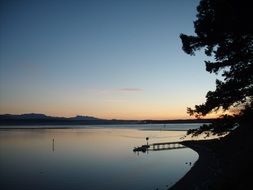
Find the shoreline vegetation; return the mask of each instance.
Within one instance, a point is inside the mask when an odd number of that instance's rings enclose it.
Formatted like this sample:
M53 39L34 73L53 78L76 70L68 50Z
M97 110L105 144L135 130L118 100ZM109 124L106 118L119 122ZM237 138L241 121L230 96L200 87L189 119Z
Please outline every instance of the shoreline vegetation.
M179 190L183 189L192 190L198 189L205 190L217 190L246 189L252 186L251 179L253 168L253 162L252 150L253 152L252 133L251 124L243 124L242 126L233 131L228 135L222 138L218 139L210 140L188 141L184 141L182 144L194 150L199 154L199 158L189 172L182 178L172 186L169 190Z
M235 0L201 0L197 8L196 20L193 21L195 34L194 35L180 34L183 50L186 54L194 56L196 52L204 52L208 59L204 60L206 71L217 75L216 84L216 88L207 92L205 102L194 106L187 108L187 113L198 118L203 117L211 113L223 112L222 116L223 120L202 126L198 129L189 131L188 134L197 135L207 132L214 134L219 134L230 131L228 135L218 140L198 141L194 141L184 142L185 145L199 153L199 159L188 173L171 188L171 190L183 189L192 190L203 190L252 189L252 182L253 158L252 154L253 150L252 136L253 106L253 31L247 21L251 18L250 4L248 0L241 3Z

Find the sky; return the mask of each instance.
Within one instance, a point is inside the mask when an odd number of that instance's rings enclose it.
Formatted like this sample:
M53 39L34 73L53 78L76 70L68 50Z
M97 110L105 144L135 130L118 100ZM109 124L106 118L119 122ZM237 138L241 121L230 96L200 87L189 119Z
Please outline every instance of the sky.
M215 76L205 71L204 54L200 52L193 56L185 54L182 49L182 45L179 35L183 33L190 35L194 34L193 22L196 15L196 8L200 0L76 0L2 0L0 7L0 94L0 114L43 113L48 115L69 117L77 115L87 115L101 118L134 119L182 119L189 118L185 108L204 103L207 91L215 89Z

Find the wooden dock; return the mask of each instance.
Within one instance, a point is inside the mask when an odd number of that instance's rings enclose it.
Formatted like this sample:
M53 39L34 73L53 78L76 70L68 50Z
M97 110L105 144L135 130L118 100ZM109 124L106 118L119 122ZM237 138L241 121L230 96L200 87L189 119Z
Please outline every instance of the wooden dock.
M161 143L156 143L150 144L150 146L149 150L157 151L162 150L167 150L180 149L187 148L183 145L179 143L181 142L163 142Z
M159 143L156 143L145 145L140 146L142 147L137 147L133 149L134 152L138 152L140 151L144 152L149 151L156 151L167 150L180 149L187 148L187 147L181 144L179 143L181 142L163 142Z

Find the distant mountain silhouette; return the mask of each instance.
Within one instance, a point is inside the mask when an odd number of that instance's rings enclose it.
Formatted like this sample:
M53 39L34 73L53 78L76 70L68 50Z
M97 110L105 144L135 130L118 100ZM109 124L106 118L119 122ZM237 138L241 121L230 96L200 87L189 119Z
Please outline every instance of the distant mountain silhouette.
M34 113L30 113L26 114L22 114L18 115L10 114L6 114L0 115L0 119L2 120L5 119L28 120L34 119L45 120L50 120L54 119L59 120L91 120L99 120L99 119L94 117L88 116L84 116L78 115L74 117L68 117L70 118L64 117L60 117L48 116L44 114Z
M22 114L18 115L10 114L6 114L0 115L0 125L7 125L5 126L12 125L103 125L124 124L155 124L176 123L209 123L213 121L213 119L193 119L171 120L128 120L110 119L112 120L106 119L100 119L95 117L89 116L84 116L78 115L74 117L60 117L48 116L44 114L33 113L29 113L27 114Z
M139 123L139 121L133 120L117 120L113 119L113 120L104 119L100 119L95 117L89 116L84 116L78 115L74 117L60 117L48 116L44 114L30 113L28 114L22 114L18 115L10 114L6 114L0 115L0 125L96 125L117 124L134 124Z
M30 114L22 114L18 115L8 114L0 115L0 119L42 119L51 118L53 117L47 116L44 114L28 113Z
M99 119L94 117L88 116L84 116L78 115L75 117L70 118L68 119L75 120L99 120Z

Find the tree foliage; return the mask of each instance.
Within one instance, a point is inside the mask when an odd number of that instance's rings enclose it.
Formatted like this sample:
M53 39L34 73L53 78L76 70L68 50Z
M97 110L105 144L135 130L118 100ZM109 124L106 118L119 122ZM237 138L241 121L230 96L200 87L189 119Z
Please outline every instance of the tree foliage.
M253 36L252 23L253 13L250 1L242 0L201 0L199 5L197 8L197 18L194 24L196 36L190 36L183 34L180 35L183 45L182 49L188 54L193 55L197 51L203 49L206 55L214 58L214 61L205 61L207 71L211 73L221 74L222 79L216 81L216 91L209 91L206 96L206 102L200 105L196 105L194 109L190 108L187 109L188 113L197 117L204 116L212 111L216 111L219 109L228 110L232 107L240 108L250 104L252 109L253 95Z

